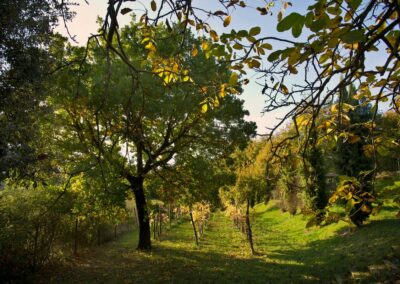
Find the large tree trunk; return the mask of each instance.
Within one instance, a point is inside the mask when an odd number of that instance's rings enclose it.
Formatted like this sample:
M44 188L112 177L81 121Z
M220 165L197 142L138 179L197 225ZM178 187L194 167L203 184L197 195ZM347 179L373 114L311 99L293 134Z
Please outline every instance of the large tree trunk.
M151 235L149 217L146 200L144 192L143 183L144 179L136 177L130 177L129 180L131 184L133 192L135 196L136 207L138 215L139 231L139 240L137 250L151 250Z

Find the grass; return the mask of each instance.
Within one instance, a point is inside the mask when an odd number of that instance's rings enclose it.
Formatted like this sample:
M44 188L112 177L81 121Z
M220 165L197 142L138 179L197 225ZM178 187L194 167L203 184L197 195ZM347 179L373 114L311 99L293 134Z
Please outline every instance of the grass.
M117 240L78 257L69 259L63 264L42 272L35 282L50 283L313 283L317 282L328 283L340 283L344 282L369 283L386 280L390 282L399 277L400 250L399 246L400 228L400 220L392 218L394 212L387 212L372 218L368 225L360 229L353 229L345 222L321 228L305 229L306 220L300 215L292 217L288 213L282 214L273 202L267 206L263 204L256 205L253 214L253 225L255 245L258 255L251 256L244 236L234 227L229 219L220 212L213 214L199 246L194 245L191 224L187 221L173 227L161 241L154 241L152 253L143 253L135 251L137 236L135 232L128 233Z

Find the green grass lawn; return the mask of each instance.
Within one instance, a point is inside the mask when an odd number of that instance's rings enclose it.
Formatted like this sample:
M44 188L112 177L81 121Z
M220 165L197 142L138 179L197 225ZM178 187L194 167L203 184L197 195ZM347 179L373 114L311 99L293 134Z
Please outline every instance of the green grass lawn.
M379 281L393 283L400 277L399 270L400 248L400 220L393 218L393 212L387 211L371 219L367 225L360 229L353 229L346 223L340 223L321 228L305 229L306 220L300 215L292 217L287 213L283 213L272 203L267 206L261 203L255 207L253 213L253 224L255 247L259 255L251 256L244 236L234 227L229 219L221 212L213 214L198 248L194 244L191 224L187 221L175 226L164 236L162 241L153 241L154 250L150 253L135 252L137 237L135 232L125 234L116 241L96 248L77 257L67 259L65 263L51 268L41 274L37 281L45 283L313 283L317 282L324 283L375 283Z

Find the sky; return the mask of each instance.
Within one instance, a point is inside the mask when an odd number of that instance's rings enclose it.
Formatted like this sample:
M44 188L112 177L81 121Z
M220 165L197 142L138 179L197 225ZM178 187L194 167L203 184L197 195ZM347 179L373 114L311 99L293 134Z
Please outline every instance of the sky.
M232 11L232 21L228 28L237 30L244 29L248 29L255 26L261 26L261 36L275 36L291 38L290 33L279 33L276 31L277 19L277 14L281 6L281 1L277 0L275 5L271 10L274 15L267 15L261 16L254 8L265 5L265 1L259 0L246 1L249 7ZM283 109L270 113L262 114L265 104L265 97L261 94L262 86L258 85L256 80L259 75L249 72L250 83L244 87L244 92L240 96L244 101L244 107L251 113L246 119L257 123L259 134L265 134L269 132L267 129L273 127L277 122L276 118L282 118L288 109ZM104 17L107 10L107 0L88 0L88 5L84 0L79 0L79 6L73 7L76 15L73 21L68 24L68 29L71 35L75 36L79 45L85 45L87 39L91 34L95 34L99 27L96 23L98 16ZM310 0L292 0L293 6L288 8L285 14L293 12L305 13L307 7L315 1ZM216 10L218 1L214 0L193 0L194 6L199 6L207 10ZM150 0L142 0L144 1L126 2L125 6L132 8L134 13L141 15L143 12L143 7L141 3L147 3L147 7ZM120 26L126 25L131 19L130 13L118 16ZM223 31L222 22L212 22L216 20L210 20L210 24L219 32ZM67 34L63 25L60 25L56 30L65 35ZM280 45L273 43L274 49Z

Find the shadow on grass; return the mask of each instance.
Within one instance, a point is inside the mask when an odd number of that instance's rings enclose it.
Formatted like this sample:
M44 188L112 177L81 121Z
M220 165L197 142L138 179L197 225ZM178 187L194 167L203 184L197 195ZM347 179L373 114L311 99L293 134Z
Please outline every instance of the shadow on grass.
M310 242L306 248L293 250L289 249L276 251L272 258L280 262L301 262L307 269L308 275L323 282L338 281L338 278L349 282L354 281L365 283L373 283L379 280L388 280L390 284L394 277L400 277L398 264L400 253L398 245L400 236L400 220L396 219L387 219L383 220L372 221L364 227L355 230L344 235L341 233L348 229L340 229L337 236L325 240L321 240ZM395 263L388 262L388 258L396 256ZM302 273L302 271L293 270L292 273ZM397 263L397 268L391 266Z
M373 221L368 225L345 236L338 235L329 239L309 242L306 247L299 249L280 249L264 256L257 256L251 257L234 255L234 242L229 242L228 235L214 235L207 242L213 245L197 248L191 245L192 233L188 225L179 228L179 234L169 234L163 242L155 242L152 253L144 253L135 251L135 244L137 239L132 232L124 236L117 242L101 248L86 258L82 258L68 268L46 278L44 283L314 283L318 282L322 283L351 282L351 271L363 272L368 270L368 266L380 264L372 261L383 260L383 256L390 254L393 244L398 244L400 220L387 220ZM376 276L369 275L361 281L367 283L376 282Z

